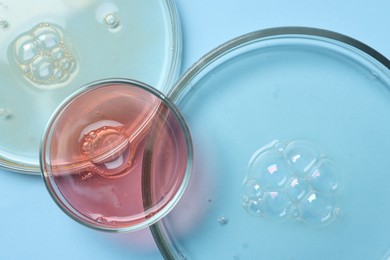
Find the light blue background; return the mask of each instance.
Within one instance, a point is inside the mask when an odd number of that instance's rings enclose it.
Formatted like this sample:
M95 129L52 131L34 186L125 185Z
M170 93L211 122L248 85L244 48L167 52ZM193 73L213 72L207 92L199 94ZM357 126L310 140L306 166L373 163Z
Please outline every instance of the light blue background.
M269 27L298 25L323 28L339 32L355 38L369 45L390 59L390 0L359 0L351 1L329 0L325 1L311 0L271 0L267 1L257 0L199 0L195 1L187 0L176 0L177 6L181 20L183 36L183 71L208 51L220 44L232 38L251 31ZM23 175L0 170L0 259L157 259L161 258L151 238L147 231L119 235L103 233L89 229L71 220L57 207L48 194L40 177Z

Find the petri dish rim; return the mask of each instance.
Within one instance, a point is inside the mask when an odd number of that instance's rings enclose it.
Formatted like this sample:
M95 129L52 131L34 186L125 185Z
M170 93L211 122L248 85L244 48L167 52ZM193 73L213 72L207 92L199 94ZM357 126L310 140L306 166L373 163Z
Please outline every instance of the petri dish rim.
M188 69L176 83L167 96L176 104L181 98L181 97L187 95L187 89L193 80L197 81L197 77L202 77L202 72L207 68L212 66L211 70L231 58L235 57L235 50L239 49L252 44L275 37L284 38L299 38L316 39L320 41L327 41L345 48L349 51L357 52L361 56L366 56L362 59L369 59L390 70L390 60L380 53L366 44L346 35L328 30L309 27L292 26L290 27L278 27L263 29L248 33L235 38L220 45L203 56ZM169 224L163 220L149 227L156 243L161 253L165 259L187 259L180 247L180 245L175 243L174 235L169 234Z
M164 0L161 4L165 4L169 15L169 19L170 25L172 31L171 35L172 49L171 55L172 53L171 63L168 67L168 70L165 77L164 82L160 83L164 86L162 91L167 92L169 88L177 79L179 75L181 66L182 46L182 37L180 21L176 6L174 0ZM3 169L14 172L19 173L31 175L40 175L40 164L33 164L20 161L7 157L0 156L0 169Z
M193 146L190 131L183 116L177 108L164 94L150 86L138 81L128 79L115 78L111 79L105 79L92 82L84 86L65 99L52 115L46 127L41 140L40 153L40 165L41 173L46 189L56 204L64 213L77 222L85 226L96 230L119 233L134 231L145 228L157 222L171 211L179 201L187 187L191 178L193 151ZM54 187L49 180L51 177L47 168L51 166L44 162L50 162L47 157L51 152L47 152L51 144L47 142L53 134L53 127L55 126L57 119L61 116L61 112L76 98L91 91L98 88L107 86L109 84L119 84L133 86L143 89L160 99L166 105L169 110L173 112L179 124L184 136L187 148L187 162L184 177L179 188L170 201L164 205L162 209L144 221L135 225L128 227L113 228L97 226L89 222L86 217L74 210L72 212L72 207L61 194L58 188ZM143 182L142 196L147 198L150 194L146 191L151 191L150 186ZM77 217L72 213L76 212Z

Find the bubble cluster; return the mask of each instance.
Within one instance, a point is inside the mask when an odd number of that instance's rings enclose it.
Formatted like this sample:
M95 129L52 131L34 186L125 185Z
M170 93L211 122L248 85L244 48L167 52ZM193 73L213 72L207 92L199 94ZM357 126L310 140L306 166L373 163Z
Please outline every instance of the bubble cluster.
M333 161L332 161L322 154L312 145L305 141L296 141L285 143L275 141L258 150L250 160L248 173L242 185L242 193L241 197L243 206L251 215L279 220L286 219L294 219L314 226L329 224L339 216L340 210L336 204L336 194L338 190L340 179L339 172Z
M29 31L21 35L14 41L13 48L13 57L24 77L36 86L40 88L50 88L59 86L59 84L67 82L75 73L77 67L77 63L75 58L71 51L67 40L66 40L61 28L57 25L46 23L41 23L34 27Z
M124 133L123 127L119 126L104 126L85 133L83 137L80 141L81 147L81 152L86 155L93 166L90 170L106 178L113 178L122 176L127 173L129 168L132 167L130 157L131 157L130 144L128 137Z

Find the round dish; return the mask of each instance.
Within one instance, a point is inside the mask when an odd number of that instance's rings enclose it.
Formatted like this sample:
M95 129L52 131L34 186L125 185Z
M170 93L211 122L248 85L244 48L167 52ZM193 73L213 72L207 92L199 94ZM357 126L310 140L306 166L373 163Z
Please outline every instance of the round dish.
M91 83L67 99L53 115L47 127L42 141L41 160L41 167L47 189L55 201L64 212L80 223L96 229L119 232L136 230L150 225L168 213L178 201L187 185L191 169L192 147L190 135L184 120L173 104L160 93L143 83L121 79L110 79Z
M35 174L39 174L39 142L45 126L51 114L66 97L85 84L102 78L130 78L144 82L164 92L168 91L179 71L181 51L181 35L174 3L170 0L152 1L138 1L112 0L108 1L86 0L82 1L70 0L48 0L37 3L29 1L3 1L0 7L1 54L0 101L0 130L2 137L0 144L0 166L13 171Z
M302 259L384 259L389 257L390 233L382 231L389 225L390 213L388 185L390 178L387 173L390 166L388 155L390 124L390 61L366 45L343 35L319 29L290 27L262 30L239 37L219 47L206 55L187 71L168 95L182 112L191 130L194 144L194 166L193 177L182 200L166 218L151 227L155 240L166 259Z

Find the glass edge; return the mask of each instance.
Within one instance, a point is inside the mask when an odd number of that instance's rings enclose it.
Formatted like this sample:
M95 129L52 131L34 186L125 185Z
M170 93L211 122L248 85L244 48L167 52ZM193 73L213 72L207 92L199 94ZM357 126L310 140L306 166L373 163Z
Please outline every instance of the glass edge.
M171 38L172 36L172 46L173 50L172 55L172 59L166 80L163 82L162 91L164 93L175 83L179 76L182 63L182 51L183 47L182 42L183 44L181 25L176 5L174 0L166 0L166 2L170 17L172 33Z
M248 43L252 41L274 36L292 35L315 36L333 40L349 45L369 55L390 70L390 60L374 49L364 43L346 35L329 30L309 27L291 26L293 27L277 27L259 30L251 32L235 38L220 45L203 56L191 66L175 84L171 90L167 95L174 103L181 93L183 87L192 79L208 64L227 52L240 46L240 45Z

